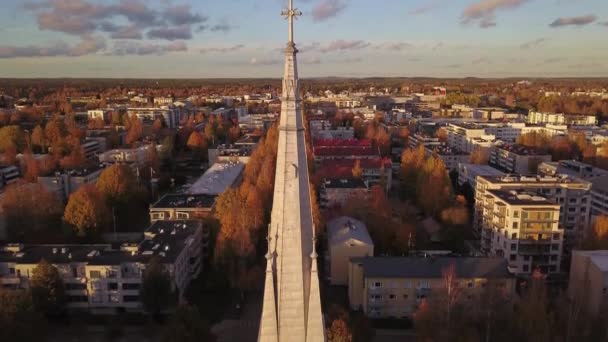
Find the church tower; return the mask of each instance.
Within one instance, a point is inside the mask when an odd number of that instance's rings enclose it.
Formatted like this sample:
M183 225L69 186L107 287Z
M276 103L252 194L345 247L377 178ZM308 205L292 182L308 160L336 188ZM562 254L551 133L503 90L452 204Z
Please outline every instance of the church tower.
M297 50L294 41L294 19L303 14L293 7L293 0L289 0L289 8L282 12L289 22L289 38L285 51L285 62L282 89L282 105L279 126L278 148L273 203L269 232L267 262L263 306L258 339L261 342L322 342L326 340L320 299L319 278L317 271L317 256L314 246L314 234L302 107L297 68Z

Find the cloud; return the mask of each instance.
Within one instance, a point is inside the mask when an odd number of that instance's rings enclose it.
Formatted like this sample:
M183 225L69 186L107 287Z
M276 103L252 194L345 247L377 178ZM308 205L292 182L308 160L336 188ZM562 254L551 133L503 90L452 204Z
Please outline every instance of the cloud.
M582 26L590 24L596 21L598 17L590 14L590 15L579 16L573 17L566 17L558 18L552 22L549 26L554 28L558 27L569 26Z
M360 40L344 41L346 40L336 40L320 48L319 51L325 53L341 51L352 50L358 50L366 48L372 45L368 42Z
M545 44L550 39L544 38L539 38L534 40L523 43L520 46L521 49L526 49L535 48Z
M346 4L345 0L322 0L313 8L312 13L313 20L318 22L327 20L338 15L346 9Z
M117 41L114 45L112 50L109 55L123 56L128 55L163 55L172 52L182 52L187 51L187 46L185 42L179 41L167 44L155 44L121 41Z
M312 42L312 43L301 45L303 46L298 47L298 50L301 52L306 53L304 52L314 51L319 49L321 45L319 42ZM284 47L282 47L278 49L280 50L284 50Z
M213 25L208 29L213 32L221 32L226 33L233 29L235 27L225 22L224 22Z
M83 37L81 41L74 45L70 45L62 41L59 41L48 45L40 46L33 45L25 46L0 46L0 57L5 59L10 58L45 57L74 56L79 56L96 53L106 48L106 43L104 37L87 36L89 37Z
M157 28L149 30L146 37L153 39L162 39L172 41L177 40L192 39L192 34L191 27L188 25L182 25L174 27L169 27Z
M381 49L393 51L401 51L412 47L414 46L410 44L405 42L385 42L387 43L383 43L376 46L379 49Z
M472 65L489 64L493 63L492 62L489 58L485 57L480 57L476 59L474 59L471 63Z
M225 47L216 47L204 48L199 51L202 53L224 53L233 52L239 50L240 50L246 46L242 44L238 44L233 46Z
M518 8L531 0L478 0L478 1L466 7L461 16L461 22L464 24L469 24L475 22L482 28L487 28L496 26L496 12L500 10L508 10Z
M560 57L551 57L553 58L548 58L544 60L540 63L540 65L553 64L555 64L566 60L566 58Z
M166 20L170 23L174 25L197 24L207 21L208 18L200 14L191 12L191 5L177 5L172 7L167 8L164 12L164 16Z
M119 27L114 31L111 33L110 37L113 39L136 39L140 40L144 37L143 36L141 32L136 26L132 25L129 26Z
M201 25L208 20L206 16L192 11L191 5L181 5L167 6L163 9L154 9L148 1L138 0L118 0L109 4L97 4L91 0L44 0L36 3L26 3L23 8L36 14L39 29L64 33L79 36L90 35L97 31L109 33L111 39L140 39L144 36L144 32L148 29L147 36L152 38L172 40L192 38L192 25Z
M599 23L599 25L606 26L608 26L608 21L603 22Z

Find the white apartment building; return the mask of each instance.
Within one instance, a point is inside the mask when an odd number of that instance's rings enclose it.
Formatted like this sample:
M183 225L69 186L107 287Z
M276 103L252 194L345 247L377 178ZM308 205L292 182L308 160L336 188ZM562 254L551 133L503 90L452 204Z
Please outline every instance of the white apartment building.
M494 141L495 137L486 133L485 127L477 124L465 123L451 123L446 128L448 135L447 143L452 149L463 152L470 153L478 146L474 141L478 139L482 139L479 141Z
M608 175L608 170L600 168L575 160L562 160L558 162L544 162L539 165L539 174L553 176L557 174L566 174L573 177L577 177L585 180L589 180Z
M509 146L496 147L490 150L489 166L490 165L507 173L528 174L536 173L536 169L540 163L551 161L551 156L545 152L532 148L519 145L507 145Z
M147 160L148 153L150 148L156 148L159 153L163 145L145 145L137 148L123 149L115 149L104 152L98 155L100 163L112 164L119 163L131 163L136 166L144 166Z
M63 279L66 292L68 309L77 310L85 310L95 313L141 312L143 307L140 297L143 273L151 258L156 257L164 267L170 278L173 291L183 295L191 280L197 277L202 267L202 244L204 239L208 237L200 221L156 221L145 231L143 240L137 244L124 244L115 249L110 245L33 245L9 244L0 246L0 283L4 289L27 289L35 267L43 258L57 268Z
M141 108L131 107L127 109L127 113L129 117L135 116L144 122L153 123L156 119L160 119L164 121L168 128L175 128L179 125L181 117L180 110L176 107L163 106L158 108L146 107Z
M170 105L174 103L174 98L172 97L155 97L153 101L154 105Z
M508 261L510 270L514 273L520 275L529 275L538 267L544 274L559 273L563 247L563 238L564 230L559 228L560 216L560 205L552 202L537 194L514 190L486 190L480 200L482 234L481 239L482 250L489 255L503 257Z
M573 114L553 113L549 113L530 111L528 115L528 122L532 124L543 124L574 125L589 126L593 126L597 125L597 118L593 115L577 115Z
M93 110L88 110L87 113L89 120L97 119L108 120L110 119L110 115L112 111L111 109L97 109Z
M70 195L78 190L81 186L89 184L95 184L102 172L104 168L96 166L91 168L79 170L73 170L61 172L57 172L51 176L39 176L37 180L38 184L44 186L49 192L54 193L66 204Z
M488 165L481 165L466 163L460 163L458 167L458 185L462 186L466 184L469 184L473 190L476 188L476 180L478 176L494 177L498 177L506 175L501 171L496 169Z
M475 202L474 225L477 232L482 236L483 214L485 199L488 191L497 190L507 191L516 190L523 190L547 198L551 203L559 206L560 212L558 217L559 229L564 231L564 244L567 255L580 242L587 232L590 224L591 203L592 199L590 182L562 174L558 174L554 176L533 176L529 177L515 175L497 176L478 176L475 191ZM482 247L484 246L482 238Z
M430 147L430 148L437 147L443 145L439 138L435 137L425 134L419 133L415 133L417 134L411 135L408 139L408 143L409 147L414 149L421 145L425 147L425 148Z

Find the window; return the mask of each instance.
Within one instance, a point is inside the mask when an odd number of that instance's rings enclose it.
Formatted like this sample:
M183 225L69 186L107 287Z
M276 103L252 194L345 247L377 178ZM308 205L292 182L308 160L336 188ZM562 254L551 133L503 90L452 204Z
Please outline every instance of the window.
M518 222L513 222L512 227L512 228L517 229L518 227Z
M514 251L517 249L517 244L511 244L510 248L513 252Z
M525 255L524 257L524 261L529 261L530 260L530 256L529 255Z
M78 276L78 268L75 266L73 266L71 267L72 275L75 278L79 277Z
M523 271L526 272L530 271L529 270L529 266L528 265L524 265L523 267Z
M90 278L97 279L97 278L101 278L101 272L99 271L90 271Z
M374 288L380 288L382 287L382 283L380 282L374 282L373 287Z
M546 219L550 219L552 218L552 214L551 212L547 212L544 214L544 218Z
M382 300L382 295L370 295L370 300L374 301L381 300Z
M15 268L9 268L9 274L14 275L15 273Z
M123 302L127 303L138 302L139 300L139 296L132 296L127 295L123 296Z
M419 282L418 286L423 289L430 288L428 281L423 281Z
M553 240L558 240L560 239L560 235L559 233L555 233L554 235L553 233Z
M110 278L116 278L117 276L117 272L114 270L108 270L107 273L107 277Z
M517 239L517 233L512 233L511 238L512 239Z
M519 218L519 210L518 212L517 210L513 212L513 217L515 218Z
M553 251L555 251L559 250L559 244L552 244L551 248L552 248Z
M608 289L607 288L603 288L602 292L604 296L605 295L608 293Z
M118 284L116 283L108 283L107 286L108 286L108 290L113 291L119 290L118 289Z
M125 290L139 290L140 288L140 284L136 283L123 283L122 285L122 289Z
M408 288L407 289L411 288L412 284L411 281L405 281L404 286L404 288Z
M551 255L550 258L551 261L556 261L557 259L557 255Z
M404 294L403 297L403 299L408 299L409 298L408 294Z
M392 294L390 294L389 297L389 299L393 299L392 300L396 299L396 295Z
M473 288L474 287L474 283L471 281L470 280L467 284L468 289L469 288Z
M516 254L511 254L510 257L510 261L516 261Z
M184 212L177 212L176 215L177 219L187 219L189 218L189 214Z
M77 303L89 302L88 301L88 297L86 296L67 296L67 298L68 302Z

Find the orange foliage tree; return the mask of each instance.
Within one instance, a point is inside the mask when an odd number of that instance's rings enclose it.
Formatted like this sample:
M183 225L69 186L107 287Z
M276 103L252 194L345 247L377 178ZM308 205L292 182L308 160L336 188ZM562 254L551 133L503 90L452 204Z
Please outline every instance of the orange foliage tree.
M95 236L105 231L111 215L109 210L101 194L94 185L84 185L71 195L64 211L64 220L75 232L79 237L90 236Z

